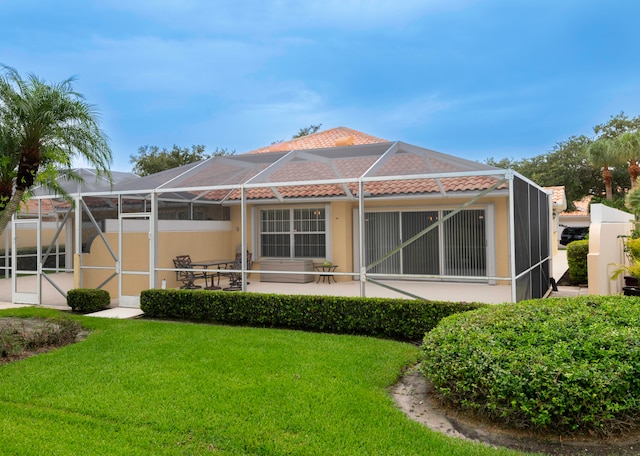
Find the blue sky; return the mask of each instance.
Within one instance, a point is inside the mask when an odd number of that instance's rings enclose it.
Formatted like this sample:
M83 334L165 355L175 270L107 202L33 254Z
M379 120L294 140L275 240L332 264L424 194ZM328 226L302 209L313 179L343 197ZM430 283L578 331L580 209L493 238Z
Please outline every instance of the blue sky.
M114 170L129 171L133 167L129 160L143 144L164 147L204 144L210 153L217 147L243 152L289 138L302 127L321 123L324 129L343 125L390 140L398 140L475 160L530 157L550 151L556 143L581 134L592 135L592 127L623 111L631 117L640 114L640 64L637 33L640 3L634 0L259 0L27 0L0 0L0 62L54 83L75 75L77 90L97 107L114 154Z

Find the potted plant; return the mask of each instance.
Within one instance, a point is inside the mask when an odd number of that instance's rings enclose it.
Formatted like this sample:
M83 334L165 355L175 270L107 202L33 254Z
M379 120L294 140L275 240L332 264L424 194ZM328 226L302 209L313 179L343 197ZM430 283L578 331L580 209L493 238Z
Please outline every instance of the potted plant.
M627 236L624 241L624 250L628 260L628 264L619 265L615 271L611 278L614 280L624 273L624 279L625 285L622 292L626 295L640 296L640 238L631 236Z

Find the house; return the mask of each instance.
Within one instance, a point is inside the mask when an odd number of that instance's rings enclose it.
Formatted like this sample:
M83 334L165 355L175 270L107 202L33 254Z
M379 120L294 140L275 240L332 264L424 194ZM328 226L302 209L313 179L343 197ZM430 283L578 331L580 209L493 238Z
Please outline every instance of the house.
M543 296L550 289L552 194L516 173L398 141L387 141L343 126L234 156L217 157L137 179L121 182L117 188L76 193L76 211L68 219L88 221L95 227L91 239L77 235L74 247L75 263L82 286L106 288L124 305L135 305L141 290L166 282L168 286L177 286L172 260L177 255L191 252L201 258L231 258L237 252L253 252L252 280L264 280L274 272L273 261L289 266L289 278L302 273L310 262L329 262L339 266L337 280L360 282L363 293L367 283L382 283L393 280L468 282L511 287L512 301ZM243 286L246 290L247 262L243 254Z
M567 204L565 190L565 186L554 186L550 187L544 187L545 190L551 193L552 207L552 225L551 227L552 239L551 243L552 247L552 253L554 256L557 252L560 238L562 230L561 219L562 214L564 214L567 208Z

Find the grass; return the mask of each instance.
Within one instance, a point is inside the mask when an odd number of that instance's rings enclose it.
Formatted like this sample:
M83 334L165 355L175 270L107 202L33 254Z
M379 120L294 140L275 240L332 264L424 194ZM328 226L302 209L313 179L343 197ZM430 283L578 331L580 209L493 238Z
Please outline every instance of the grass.
M74 316L92 332L85 341L0 367L0 447L3 455L82 455L86 454L135 455L190 455L199 454L234 455L492 455L517 453L447 438L409 420L396 408L387 391L405 368L418 360L418 348L411 345L371 338L264 329L139 320L113 320ZM54 310L25 308L0 311L0 316L53 316Z

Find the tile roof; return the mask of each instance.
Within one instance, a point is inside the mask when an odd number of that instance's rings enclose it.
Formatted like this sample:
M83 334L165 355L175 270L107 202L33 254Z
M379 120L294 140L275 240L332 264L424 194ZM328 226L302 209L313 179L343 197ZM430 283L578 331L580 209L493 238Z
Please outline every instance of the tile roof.
M574 201L574 204L577 210L571 211L565 211L560 214L563 216L589 216L589 206L591 202L592 196L588 195L578 201Z
M544 187L545 190L552 192L552 202L554 210L559 209L562 211L566 209L567 205L565 193L565 186L551 186L549 187Z
M340 126L335 128L318 132L290 140L277 143L247 152L249 154L255 154L296 150L318 149L344 146L370 144L388 142L388 141L362 132L345 127Z
M459 176L432 178L415 178L417 174L449 173L492 170L501 171L487 165L455 157L402 143L394 143L386 142L375 146L367 145L336 147L312 150L295 151L286 156L281 153L276 158L284 160L266 175L258 177L253 183L265 185L259 188L251 187L246 190L247 200L282 198L288 199L355 196L358 192L357 182L350 182L345 184L323 183L304 185L306 181L318 181L338 179L355 179L361 177L375 164L375 171L369 175L381 178L388 176L392 179L365 183L364 190L369 196L377 196L455 193L473 191L481 191L495 184L498 178L494 176ZM216 190L207 192L200 197L211 200L240 200L239 190L228 191ZM389 156L382 162L378 162L386 151L390 151ZM300 183L301 185L284 186L279 183ZM407 176L406 180L395 180L396 176ZM499 189L507 188L507 184L502 184Z
M187 202L196 200L215 202L239 201L240 195L239 187L244 184L247 200L299 200L304 198L351 197L357 195L359 178L364 177L366 194L375 197L424 194L433 196L482 191L494 185L505 174L503 170L481 163L397 141L390 142L343 126L237 155L211 158L203 161L147 176L118 185L118 191L148 193L154 189L161 189L164 198ZM508 184L504 183L498 189L507 189Z

